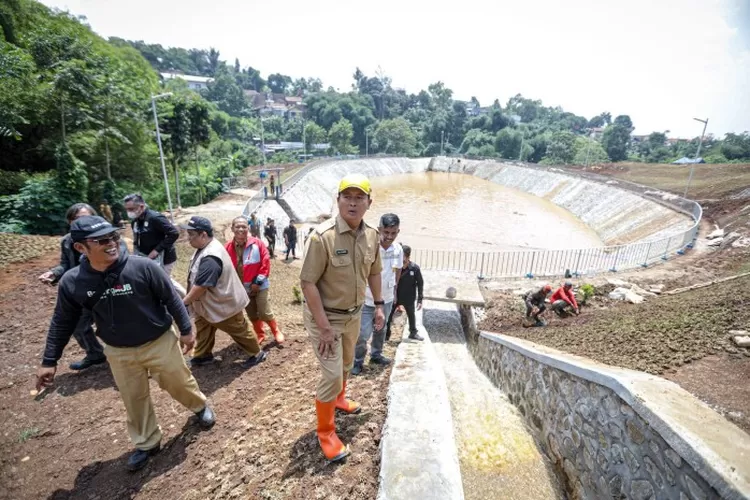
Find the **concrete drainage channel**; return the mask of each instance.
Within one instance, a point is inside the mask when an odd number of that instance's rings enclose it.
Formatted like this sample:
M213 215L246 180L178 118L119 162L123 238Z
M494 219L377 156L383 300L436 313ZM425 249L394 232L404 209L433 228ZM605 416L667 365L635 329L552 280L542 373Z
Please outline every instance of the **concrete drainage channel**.
M503 393L477 368L466 346L456 305L431 301L425 303L425 321L418 317L421 333L426 337L425 344L404 342L399 347L389 389L389 412L382 438L381 478L380 499L412 499L416 498L477 500L489 498L544 499L566 498L550 462L539 449L522 416Z

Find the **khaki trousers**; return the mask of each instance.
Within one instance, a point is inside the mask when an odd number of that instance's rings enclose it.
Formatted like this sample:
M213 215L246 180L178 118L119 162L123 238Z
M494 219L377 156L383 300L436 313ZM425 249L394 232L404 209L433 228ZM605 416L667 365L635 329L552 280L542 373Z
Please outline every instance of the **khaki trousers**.
M353 314L346 314L326 313L334 333L334 354L327 358L323 358L318 351L319 343L319 330L308 307L305 305L303 316L305 328L308 332L310 340L321 369L322 376L317 386L316 396L319 401L326 402L333 401L342 390L344 374L349 372L353 368L355 346L359 335L361 316L361 309Z
M269 289L265 289L263 290L259 290L257 294L253 295L248 294L250 301L245 309L251 322L259 320L268 322L274 320L274 315L271 308L270 301L270 296Z
M217 330L221 330L225 332L248 354L252 357L258 354L261 349L256 335L252 329L250 323L247 319L243 310L231 317L218 323L212 324L202 317L195 317L196 335L196 345L194 353L194 358L203 358L211 355L215 344L215 335Z
M178 341L176 333L170 329L157 339L138 347L117 347L105 345L104 350L127 413L127 427L130 438L137 449L148 450L157 446L160 442L162 434L157 422L152 401L150 397L149 373L162 389L168 392L172 398L193 412L200 412L206 406L206 398L200 390L195 379L185 363Z

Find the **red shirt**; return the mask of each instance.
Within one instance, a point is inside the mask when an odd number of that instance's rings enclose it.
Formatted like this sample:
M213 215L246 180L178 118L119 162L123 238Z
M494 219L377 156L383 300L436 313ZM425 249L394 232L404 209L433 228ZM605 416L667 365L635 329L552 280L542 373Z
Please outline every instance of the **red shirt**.
M563 287L559 287L553 294L549 301L553 303L558 300L562 300L566 302L571 305L574 309L578 309L578 305L572 287L568 291Z
M248 236L242 255L242 282L248 284L254 283L260 285L262 290L268 287L268 276L270 273L270 256L267 247L260 239L250 236ZM235 247L235 241L231 240L226 243L225 247L235 268L239 268L238 256Z

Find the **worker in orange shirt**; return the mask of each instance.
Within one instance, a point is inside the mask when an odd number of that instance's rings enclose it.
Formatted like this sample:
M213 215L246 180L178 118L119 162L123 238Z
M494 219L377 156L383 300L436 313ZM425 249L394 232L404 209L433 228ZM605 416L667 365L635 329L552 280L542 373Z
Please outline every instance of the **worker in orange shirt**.
M577 316L580 312L573 289L573 284L569 281L567 281L554 292L550 299L551 305L551 310L555 312L558 316L563 317L567 316L571 312Z

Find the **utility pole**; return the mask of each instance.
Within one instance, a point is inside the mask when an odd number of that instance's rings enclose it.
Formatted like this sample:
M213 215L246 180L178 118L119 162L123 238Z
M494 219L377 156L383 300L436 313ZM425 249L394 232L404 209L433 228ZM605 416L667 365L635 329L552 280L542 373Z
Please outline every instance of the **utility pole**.
M703 123L704 125L699 144L697 151L694 157L694 161L699 157L707 125L709 118L707 118L704 120L697 118L692 118L696 121ZM694 174L695 162L691 166L689 177L687 183L683 197L686 198Z
M259 115L261 130L261 146L263 161L263 166L265 166L266 162L266 156L264 140L264 136L263 119L262 115Z
M368 131L369 130L365 129L366 142L366 146L365 155L367 158L369 151L369 136Z
M152 101L152 106L155 124L157 141L160 155L161 165L166 193L170 215L171 222L174 223L174 217L170 193L167 175L164 158L162 143L161 141L158 121L158 117L155 103L158 98L171 96L172 92L169 92L150 97Z
M444 130L441 130L441 144L440 151L441 151L440 155L443 156L444 154Z
M306 144L306 132L305 127L306 129L306 123L304 119L303 120L303 125L302 123L303 133L303 161L307 161Z
M587 145L586 156L585 164L585 168L588 168L589 164L589 157L591 145L591 143L593 140L594 139L590 136L589 135L589 140ZM591 135L593 136L593 132Z

